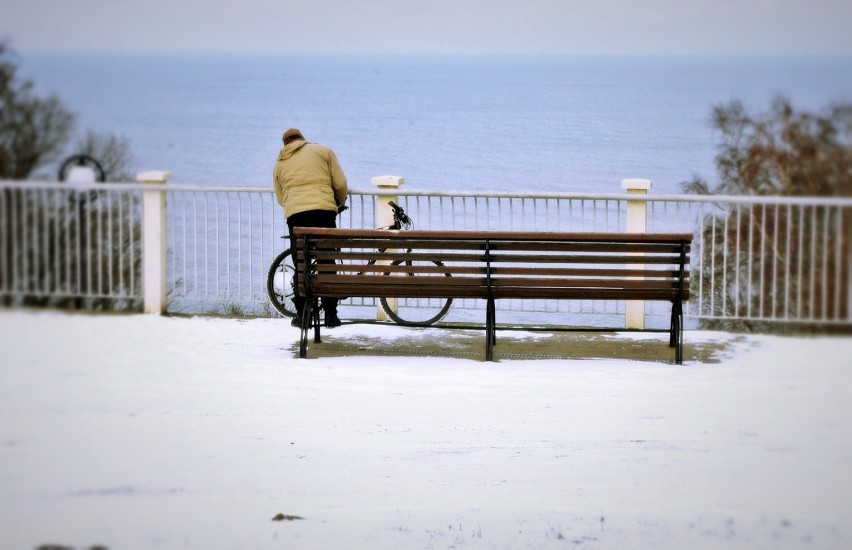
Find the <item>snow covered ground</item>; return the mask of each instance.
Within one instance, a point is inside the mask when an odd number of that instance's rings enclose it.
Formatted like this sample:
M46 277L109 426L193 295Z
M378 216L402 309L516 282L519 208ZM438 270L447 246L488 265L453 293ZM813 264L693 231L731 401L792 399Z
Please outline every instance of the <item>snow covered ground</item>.
M99 544L112 549L189 548L852 548L852 339L746 336L688 330L685 365L623 357L571 360L518 357L485 364L479 355L421 356L415 353L313 353L307 361L294 358L297 331L280 319L241 320L0 310L0 548L29 549L48 543L83 549ZM441 348L448 332L362 324L327 331L328 340L393 344L415 337ZM500 333L506 339L548 339L548 333ZM660 335L624 335L622 341L660 339ZM693 352L703 346L718 350L711 357Z

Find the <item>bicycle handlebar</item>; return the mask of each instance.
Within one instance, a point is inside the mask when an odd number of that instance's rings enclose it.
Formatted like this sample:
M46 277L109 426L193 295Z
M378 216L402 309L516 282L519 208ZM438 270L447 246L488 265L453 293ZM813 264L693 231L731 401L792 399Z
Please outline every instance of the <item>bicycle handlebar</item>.
M389 201L388 204L392 209L394 214L394 218L397 223L399 227L409 227L413 221L405 213L402 207L398 205L393 201Z

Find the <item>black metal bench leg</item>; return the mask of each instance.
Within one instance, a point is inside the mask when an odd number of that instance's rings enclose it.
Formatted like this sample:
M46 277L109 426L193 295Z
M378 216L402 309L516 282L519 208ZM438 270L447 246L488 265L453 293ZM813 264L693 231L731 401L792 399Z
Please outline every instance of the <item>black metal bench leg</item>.
M495 306L493 298L489 298L487 302L486 315L486 361L493 361L493 348L496 343L496 330L495 323L496 321Z
M675 360L677 364L682 364L683 360L683 312L682 303L678 301L673 304L672 321L673 325L672 330L673 347L675 347Z
M300 347L299 358L306 358L307 352L308 333L310 328L311 318L313 314L313 309L311 305L311 300L306 300L302 310L300 330Z
M677 313L676 310L676 304L678 303L673 301L672 304L669 335L670 335L669 342L669 347L676 348L676 327L677 323L676 318Z
M320 324L320 313L319 302L317 298L314 298L312 304L313 314L311 318L311 322L313 323L314 331L314 343L321 343Z
M496 345L496 303L492 298L491 303L490 313L491 331L491 339L492 347Z

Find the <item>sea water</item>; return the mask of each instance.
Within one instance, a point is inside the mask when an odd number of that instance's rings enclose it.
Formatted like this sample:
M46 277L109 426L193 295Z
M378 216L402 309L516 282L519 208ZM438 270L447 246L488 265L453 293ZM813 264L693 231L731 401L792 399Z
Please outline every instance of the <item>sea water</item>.
M40 94L55 94L77 117L79 134L87 130L124 136L130 141L137 170L168 170L178 184L270 186L272 166L286 128L299 127L307 139L333 147L353 187L369 189L372 176L401 175L408 190L574 192L619 192L623 178L651 179L654 193L677 193L682 182L698 176L715 183L714 155L720 138L709 125L712 108L738 99L754 114L768 111L774 97L785 96L798 109L819 112L831 103L852 102L852 58L794 57L421 56L29 53L20 55L20 76L32 80ZM45 167L40 172L55 179L55 168Z

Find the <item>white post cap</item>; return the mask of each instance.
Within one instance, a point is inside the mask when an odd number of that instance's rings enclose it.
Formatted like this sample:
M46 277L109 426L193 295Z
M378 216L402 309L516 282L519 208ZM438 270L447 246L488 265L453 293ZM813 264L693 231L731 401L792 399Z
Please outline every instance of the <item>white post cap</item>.
M386 175L384 176L376 176L371 179L371 183L376 186L382 188L397 188L404 183L404 178L397 176Z
M652 184L651 180L643 179L624 179L622 182L622 189L630 191L650 191Z
M172 173L167 171L145 171L137 174L137 181L141 182L150 183L165 183L172 177Z

